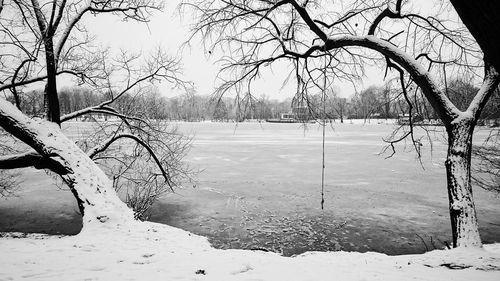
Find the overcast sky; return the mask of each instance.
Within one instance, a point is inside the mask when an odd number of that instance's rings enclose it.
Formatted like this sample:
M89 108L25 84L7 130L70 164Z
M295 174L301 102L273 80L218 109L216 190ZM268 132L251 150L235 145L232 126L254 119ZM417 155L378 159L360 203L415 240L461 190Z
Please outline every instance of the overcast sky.
M190 48L180 49L182 44L189 38L189 26L195 20L188 15L179 15L176 10L179 0L168 1L164 11L156 13L148 24L133 22L122 22L119 17L104 15L93 16L87 15L86 21L88 29L97 36L96 41L115 50L120 48L146 54L155 47L160 46L170 54L182 56L185 77L194 82L199 94L211 94L215 86L214 82L218 69L215 63L215 58L208 58L199 41L194 41ZM294 96L295 86L292 81L287 87L282 87L284 76L280 75L280 71L274 72L269 71L265 77L254 85L254 96L260 96L264 94L274 99L284 99ZM372 68L367 70L367 76L357 88L359 90L374 84L380 85L384 83L382 70ZM351 83L335 84L336 91L342 96L346 97L352 95L355 90ZM164 95L172 96L180 93L173 92L168 85L162 84L159 88ZM433 0L421 0L417 2L424 10L432 6Z

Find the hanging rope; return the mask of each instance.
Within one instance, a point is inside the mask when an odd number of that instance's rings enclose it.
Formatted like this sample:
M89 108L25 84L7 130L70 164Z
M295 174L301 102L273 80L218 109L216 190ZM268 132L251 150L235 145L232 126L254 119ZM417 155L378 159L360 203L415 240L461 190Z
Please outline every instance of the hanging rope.
M323 211L324 207L324 188L325 166L325 139L326 117L326 85L327 81L326 74L327 65L326 56L325 57L325 63L323 73L324 77L322 93L323 114L322 119L322 167L321 188L321 208Z

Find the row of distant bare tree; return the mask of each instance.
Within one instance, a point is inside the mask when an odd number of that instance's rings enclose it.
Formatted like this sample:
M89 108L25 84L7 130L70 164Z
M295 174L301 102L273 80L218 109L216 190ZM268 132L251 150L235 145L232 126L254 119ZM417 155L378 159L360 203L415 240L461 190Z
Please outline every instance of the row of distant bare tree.
M123 113L128 114L140 112L142 116L146 116L151 119L163 120L202 121L208 120L225 122L230 121L241 121L251 119L262 120L280 118L280 114L297 111L297 106L306 106L310 119L323 118L343 121L347 119L394 118L408 113L409 109L408 103L404 99L398 85L393 85L395 81L390 81L383 86L371 86L347 98L341 97L331 90L327 91L324 108L321 94L307 96L301 104L289 97L282 101L275 100L263 95L256 97L252 95L246 95L234 97L228 96L215 100L208 95L199 95L190 90L183 95L169 98L163 95L154 87L145 88L138 92L125 94L119 99L114 102L116 109ZM99 104L109 99L108 94L86 88L72 87L59 90L60 109L62 114L67 114ZM456 79L447 84L446 92L451 101L461 109L465 109L472 100L478 89L472 84L467 81ZM31 90L19 96L20 109L29 116L44 116L44 90ZM414 97L415 113L426 119L439 119L432 107L419 90ZM498 108L500 104L500 94L498 89L482 111L481 119L498 119L500 115ZM79 119L90 120L92 116L84 115ZM14 97L10 94L6 99L14 101ZM101 118L109 118L107 114L100 114Z

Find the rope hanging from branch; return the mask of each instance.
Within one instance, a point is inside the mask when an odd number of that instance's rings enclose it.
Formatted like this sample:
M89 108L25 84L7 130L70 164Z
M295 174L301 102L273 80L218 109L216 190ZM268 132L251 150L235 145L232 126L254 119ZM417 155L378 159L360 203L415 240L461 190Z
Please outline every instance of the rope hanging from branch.
M324 207L324 188L325 166L325 140L326 118L326 87L327 81L326 74L327 64L326 55L325 58L325 63L323 71L323 77L322 102L323 106L322 119L322 166L321 187L321 208L323 211Z

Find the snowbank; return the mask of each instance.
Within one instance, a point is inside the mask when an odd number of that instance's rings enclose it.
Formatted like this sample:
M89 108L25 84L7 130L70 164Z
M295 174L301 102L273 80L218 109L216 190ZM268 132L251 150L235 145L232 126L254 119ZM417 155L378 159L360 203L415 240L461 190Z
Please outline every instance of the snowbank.
M380 253L312 252L289 258L266 252L241 250L218 250L211 247L207 239L176 228L160 224L135 222L133 225L110 228L89 227L77 236L24 235L16 233L5 234L0 240L0 248L3 252L0 256L0 280L16 280L20 279L41 280L232 280L484 280L500 280L500 244L490 245L483 249L434 251L421 255L388 256Z

